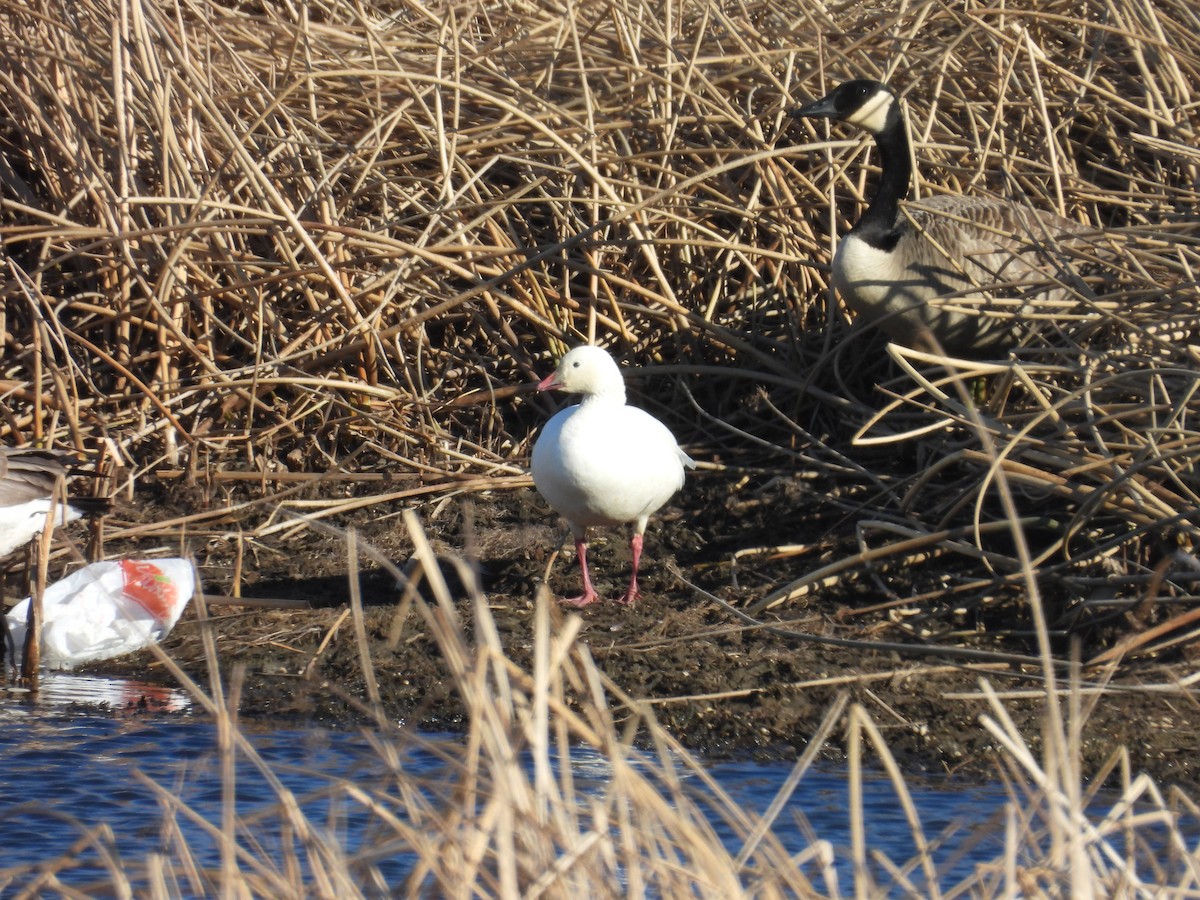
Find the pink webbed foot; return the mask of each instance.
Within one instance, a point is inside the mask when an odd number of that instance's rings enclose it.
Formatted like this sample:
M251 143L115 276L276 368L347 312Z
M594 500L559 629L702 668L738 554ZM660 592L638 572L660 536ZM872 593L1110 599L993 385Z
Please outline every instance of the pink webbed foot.
M627 592L615 601L626 606L632 606L641 594L640 590L637 590L635 585L631 585Z
M568 598L560 598L561 605L577 608L583 608L593 603L597 602L601 599L595 591L590 591L576 597Z

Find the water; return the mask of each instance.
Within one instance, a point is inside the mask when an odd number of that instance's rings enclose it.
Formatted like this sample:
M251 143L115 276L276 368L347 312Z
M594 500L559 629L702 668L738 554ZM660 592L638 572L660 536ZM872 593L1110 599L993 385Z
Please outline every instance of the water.
M113 837L100 836L93 847L75 851L75 865L56 874L64 883L85 887L122 863L172 849L176 831L162 827L164 813L179 809L171 797L220 830L224 782L215 726L199 715L154 715L154 710L187 711L188 699L178 691L126 682L55 675L47 678L35 706L19 693L0 693L0 845L2 849L0 892L34 883L36 870L13 872L12 867L54 862L70 852L81 836L105 822ZM383 845L383 836L394 833L330 785L343 777L367 789L388 783L389 769L369 737L359 732L275 728L246 734L269 768L270 778L241 756L236 771L236 808L249 833L276 859L288 829L280 827L278 791L270 776L296 795L313 828L349 853ZM947 885L970 873L976 863L995 860L1003 852L998 834L983 834L960 859L951 857L968 828L998 817L1006 798L1002 788L910 782L926 834L932 838L958 823L959 833L934 855ZM849 846L849 795L844 777L837 772L808 772L773 828L790 853L808 849L812 834L838 847ZM901 865L915 853L912 837L891 789L882 778L868 782L864 803L872 847ZM761 812L767 809L790 770L790 765L742 761L713 763L708 771L742 807ZM167 815L200 867L219 867L219 843L187 814ZM603 787L608 763L598 755L582 752L572 758L577 784L585 792ZM398 884L413 862L401 852L381 853L363 862L364 882L372 866L391 884ZM413 749L401 762L406 771L420 773L434 785L445 763L433 752ZM838 852L838 877L842 891L853 885L848 853ZM733 829L714 816L716 830L735 853L741 844ZM98 701L106 705L106 713L86 708ZM695 776L695 795L704 796Z

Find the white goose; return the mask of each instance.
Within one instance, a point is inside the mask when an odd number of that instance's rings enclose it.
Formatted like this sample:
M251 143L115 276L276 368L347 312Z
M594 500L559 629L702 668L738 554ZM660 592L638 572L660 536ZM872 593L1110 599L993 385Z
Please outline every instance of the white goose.
M571 349L561 360L556 370L538 384L538 390L559 390L584 396L580 404L559 411L547 424L533 447L531 465L534 482L541 495L571 526L582 574L584 592L562 602L579 608L599 600L590 580L586 557L588 527L636 524L631 541L632 573L627 591L620 602L631 604L638 598L637 573L648 519L684 485L684 469L696 465L680 448L668 428L644 410L626 405L624 377L611 356L600 347L582 346Z
M55 497L56 485L69 476L68 465L73 461L69 456L49 450L0 448L0 559L31 541L43 528L52 508L57 506L57 525L64 525L81 517L92 500L72 498L67 504Z

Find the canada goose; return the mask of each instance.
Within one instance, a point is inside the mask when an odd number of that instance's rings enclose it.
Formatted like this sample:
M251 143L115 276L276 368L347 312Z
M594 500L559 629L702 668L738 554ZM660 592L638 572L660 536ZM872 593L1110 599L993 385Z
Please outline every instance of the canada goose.
M912 181L912 162L904 118L897 95L886 85L869 79L842 83L823 98L790 112L796 118L832 118L853 124L872 134L880 155L881 178L867 210L837 246L832 267L833 283L846 304L867 322L876 322L892 340L912 347L961 352L995 350L1014 340L1013 316L1038 299L1056 295L1060 290L1047 280L1045 260L1038 253L1038 243L1082 231L1081 226L1062 217L994 199L939 196L900 206ZM988 315L981 307L1006 310L1008 315ZM1019 299L1019 305L999 305L996 299Z
M684 485L684 469L696 464L682 451L667 426L644 410L626 405L625 378L608 352L596 346L578 346L564 356L553 373L538 383L538 391L559 390L582 395L584 400L553 415L538 438L532 451L531 468L535 486L551 507L567 520L574 536L585 591L579 596L561 601L580 608L600 599L591 584L586 557L588 527L615 526L632 522L636 526L631 540L632 572L628 589L619 602L631 604L638 598L637 575L647 520Z
M91 498L71 498L65 503L55 496L57 483L71 475L69 467L75 460L64 454L49 450L0 448L0 558L27 544L43 529L47 516L54 507L58 508L56 525L64 525L85 515L103 512L107 507L107 501Z

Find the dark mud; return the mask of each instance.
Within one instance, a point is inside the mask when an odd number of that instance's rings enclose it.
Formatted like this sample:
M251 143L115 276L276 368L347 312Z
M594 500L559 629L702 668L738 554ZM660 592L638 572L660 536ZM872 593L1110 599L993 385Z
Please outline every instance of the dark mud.
M844 573L804 600L764 614L794 632L871 641L907 642L912 651L878 651L824 645L748 626L702 593L707 591L741 607L799 576L855 551L854 522L844 499L814 490L804 481L699 473L647 534L641 585L644 595L632 609L607 601L584 610L581 638L598 664L625 693L650 701L659 720L688 746L712 754L743 753L790 757L808 741L839 691L865 707L908 770L994 776L999 754L978 716L988 710L978 687L983 676L999 691L1016 694L1005 706L1032 746L1040 742L1044 710L1038 668L1013 664L974 665L920 653L918 634L929 644L1028 654L1035 652L1016 593L964 611L929 603L903 606L896 597L931 596L956 584L956 575L937 562L890 571ZM245 718L279 717L351 728L362 716L343 695L366 696L352 619L345 532L311 529L235 541L236 524L181 533L178 541L196 555L208 593L307 600L313 609L286 610L213 605L210 611L223 678L243 669L240 709ZM436 550L471 559L510 657L528 667L537 585L564 530L530 488L446 500L416 509ZM1081 755L1085 774L1099 772L1123 746L1134 771L1144 770L1167 782L1195 782L1200 776L1195 749L1200 742L1200 712L1187 692L1142 690L1143 685L1172 685L1192 670L1184 657L1129 664L1103 690L1082 693ZM395 576L363 556L359 578L374 671L389 717L430 729L460 729L464 714L440 653L415 610L399 623ZM360 539L402 569L413 555L398 505L381 505L340 518L338 528L355 527ZM620 596L628 576L627 535L597 533L590 556L597 588L604 596ZM164 646L192 677L209 683L199 621L190 609ZM89 672L172 680L148 652L88 667ZM164 500L202 505L211 499L189 497L175 484L128 516L151 521L169 515ZM552 565L549 585L560 595L579 590L579 570L568 546ZM792 555L743 554L735 568L730 559L740 550L798 544ZM469 624L470 604L452 575L461 615ZM110 546L108 553L146 551L150 542ZM841 753L840 735L826 752ZM1083 673L1088 687L1100 673ZM887 600L892 610L873 611Z

